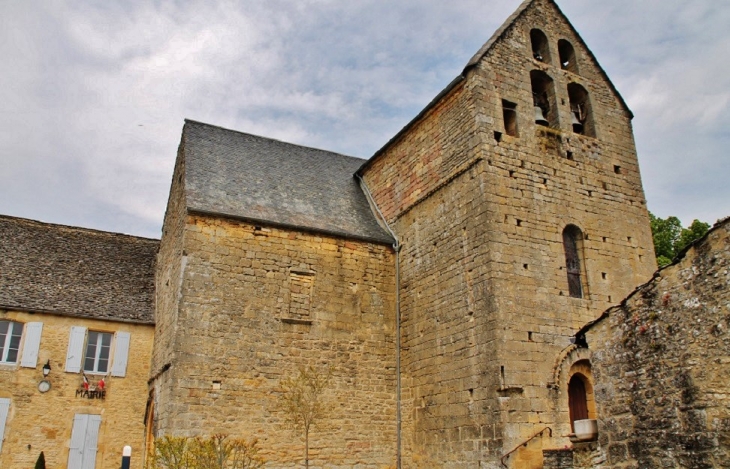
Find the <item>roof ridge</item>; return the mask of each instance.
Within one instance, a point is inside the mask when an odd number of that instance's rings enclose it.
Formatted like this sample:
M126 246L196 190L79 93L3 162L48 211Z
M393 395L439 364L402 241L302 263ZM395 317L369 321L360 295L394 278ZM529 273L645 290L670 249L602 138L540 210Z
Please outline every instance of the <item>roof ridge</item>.
M140 236L123 233L108 231L92 228L55 223L21 217L12 216L10 215L0 214L0 220L6 220L16 222L22 222L28 224L42 225L48 227L62 228L80 232L94 233L104 235L109 235L117 237L121 237L132 238L140 240L160 242L160 239Z
M293 146L327 153L339 156L353 159L366 161L366 159L320 148L294 143L260 135L250 133L217 125L195 120L193 119L185 118L184 120L186 124L188 123L200 125L238 134L287 145L288 146Z
M462 75L466 76L466 72L477 64L491 49L497 41L519 18L535 0L524 0L520 5L495 31L492 35L472 57L462 71ZM552 0L547 0L553 3L556 3ZM561 16L565 17L561 10Z

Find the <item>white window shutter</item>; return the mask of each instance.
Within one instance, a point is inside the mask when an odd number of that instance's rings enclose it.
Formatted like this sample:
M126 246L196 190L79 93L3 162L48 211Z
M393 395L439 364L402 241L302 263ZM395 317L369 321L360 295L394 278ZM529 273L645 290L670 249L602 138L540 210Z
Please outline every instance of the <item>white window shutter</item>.
M33 322L25 324L25 337L20 367L36 368L37 364L43 324L42 322Z
M88 415L89 418L85 438L83 455L83 464L82 469L94 469L97 452L99 431L101 420L101 415Z
M83 464L84 454L84 443L86 439L86 434L90 416L85 414L75 414L72 430L68 461L67 467L81 469Z
M115 347L112 367L111 370L111 376L118 377L124 377L126 374L126 369L128 360L128 356L130 344L130 332L117 332L115 336Z
M10 403L10 399L4 398L0 398L0 452L2 449L2 445L4 438L5 427L9 411Z
M86 327L74 326L71 329L67 353L65 371L70 372L77 373L81 371L81 366L83 355L83 351L86 334Z

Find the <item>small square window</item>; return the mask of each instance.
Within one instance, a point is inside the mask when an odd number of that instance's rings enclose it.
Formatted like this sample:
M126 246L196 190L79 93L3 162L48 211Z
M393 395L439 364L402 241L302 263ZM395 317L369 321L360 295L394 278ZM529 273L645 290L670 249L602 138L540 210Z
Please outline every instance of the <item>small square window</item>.
M516 109L517 105L506 100L502 100L503 114L504 125L505 129L505 133L510 136L516 137L518 136L517 123L517 113Z
M17 362L18 355L23 328L23 324L21 323L9 321L0 321L0 363L11 363L13 364Z
M112 340L112 334L103 332L89 331L87 338L86 351L84 361L84 371L94 373L107 373L109 368L111 344Z

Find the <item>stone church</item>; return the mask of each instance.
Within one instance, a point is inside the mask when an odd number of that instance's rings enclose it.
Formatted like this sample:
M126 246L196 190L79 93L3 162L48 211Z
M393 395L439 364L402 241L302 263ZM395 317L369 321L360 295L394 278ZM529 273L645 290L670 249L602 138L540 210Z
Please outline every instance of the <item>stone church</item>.
M620 325L604 313L653 277L656 262L631 125L632 113L584 42L553 0L526 0L429 105L367 161L187 120L182 132L160 241L108 238L105 251L116 245L137 246L140 269L129 263L116 270L111 286L139 279L134 289L111 288L146 304L138 326L122 326L124 337L148 337L149 348L131 347L146 367L127 374L146 380L147 387L127 394L136 424L125 433L139 432L135 452L162 435L189 436L220 434L256 439L269 468L300 467L303 448L301 434L290 429L280 405L282 381L306 367L332 374L323 398L326 411L310 434L310 465L319 468L519 468L630 467L639 445L623 442L620 428L583 436L574 422L632 420L626 406L611 406L612 386L595 382L593 360L604 375L618 381L631 371L613 367L617 342L607 340ZM104 402L83 415L101 414L92 450L117 455L100 440L117 434L104 418ZM0 300L1 319L31 314L5 285ZM38 367L48 354L39 335ZM116 320L89 312L83 320ZM85 459L83 469L105 466ZM73 232L73 237L97 236L93 233ZM57 433L73 439L70 427ZM622 388L624 403L632 389ZM110 349L117 358L117 338ZM12 443L21 451L25 440Z
M570 345L575 332L651 277L656 266L628 107L580 36L552 0L526 0L430 104L367 161L187 120L183 129L157 260L155 341L151 367L149 429L153 434L196 435L202 432L256 436L272 467L294 467L303 455L298 433L286 433L285 416L277 408L281 380L305 366L332 370L327 416L311 434L312 464L317 467L446 467L451 468L542 467L542 449L570 446L571 420L596 418L589 360ZM573 410L569 404L569 382L577 373L583 404Z

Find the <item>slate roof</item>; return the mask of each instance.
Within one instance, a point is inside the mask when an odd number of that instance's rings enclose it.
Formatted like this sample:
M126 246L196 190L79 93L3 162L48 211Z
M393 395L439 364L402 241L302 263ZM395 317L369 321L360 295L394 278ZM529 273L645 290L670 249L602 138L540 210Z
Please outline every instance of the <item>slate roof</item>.
M181 146L185 167L185 196L188 210L230 217L381 243L393 244L393 239L378 223L354 175L364 160L326 151L301 146L230 130L186 119Z
M0 308L52 313L70 316L150 324L154 323L154 267L159 241L120 234L39 222L31 220L0 215Z

